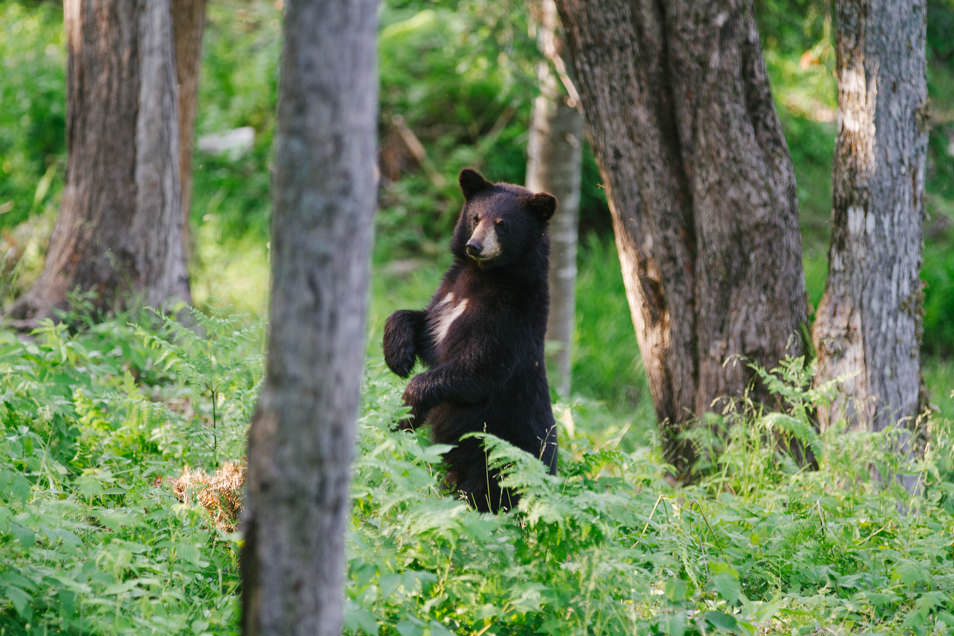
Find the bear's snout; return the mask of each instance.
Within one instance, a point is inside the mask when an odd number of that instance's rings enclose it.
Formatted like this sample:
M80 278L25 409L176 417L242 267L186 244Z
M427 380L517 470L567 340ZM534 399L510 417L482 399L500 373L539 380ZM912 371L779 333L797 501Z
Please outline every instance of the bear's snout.
M465 251L467 255L471 258L479 258L483 249L483 245L477 239L471 238L468 242L465 247Z

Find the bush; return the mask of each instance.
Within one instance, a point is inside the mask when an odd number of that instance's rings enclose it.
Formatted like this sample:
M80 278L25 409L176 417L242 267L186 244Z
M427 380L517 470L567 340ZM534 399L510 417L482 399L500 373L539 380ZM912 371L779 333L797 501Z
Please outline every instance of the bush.
M179 505L171 481L187 466L213 467L244 454L244 435L261 372L261 324L248 324L245 319L194 313L193 319L203 338L172 321L147 314L117 319L71 335L65 326L48 323L35 333L36 341L21 340L9 332L0 332L0 552L0 632L21 634L66 633L236 633L237 535L218 530L200 507Z

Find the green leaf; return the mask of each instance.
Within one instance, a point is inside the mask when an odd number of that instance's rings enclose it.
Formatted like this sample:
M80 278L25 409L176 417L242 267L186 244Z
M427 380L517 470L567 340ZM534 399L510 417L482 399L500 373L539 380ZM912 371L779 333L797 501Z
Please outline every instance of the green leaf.
M85 497L90 498L103 495L105 491L104 485L106 476L111 477L108 473L95 468L93 469L86 469L83 474L76 478L74 484L81 495Z
M673 614L668 615L662 618L659 625L661 631L668 636L684 636L687 625L687 617L685 611L680 611Z
M784 603L783 599L777 599L757 604L754 614L755 621L767 621L774 617L782 607Z
M27 501L30 497L31 485L28 479L19 473L14 471L0 469L0 492L9 493L12 501L22 503Z
M413 622L409 620L404 620L395 625L395 628L401 636L424 636L424 628L417 622Z
M436 621L431 621L428 625L428 630L429 636L454 636L454 633L448 629L440 623Z
M22 589L16 586L10 585L3 585L4 597L11 601L18 615L28 620L32 618L31 596Z
M708 611L703 616L704 620L717 629L733 632L738 632L738 622L734 616L717 611Z
M898 598L897 594L890 592L885 592L869 591L861 594L862 596L876 608L881 608L897 602Z
M717 574L711 578L711 585L716 592L732 606L738 603L741 591L738 579L732 573L725 572Z
M376 636L378 633L378 624L375 615L369 610L358 605L350 599L345 599L344 624L346 631L354 632L359 630L366 634L372 634Z
M130 512L126 509L115 509L117 510L103 508L96 511L96 517L102 525L111 530L116 531L125 526L135 526L139 525L137 518Z
M677 603L685 601L687 597L688 585L686 581L681 579L670 579L665 584L664 589L664 593L666 597L670 602Z
M10 531L18 540L24 548L28 548L32 547L35 541L35 535L33 531L16 522L11 522L10 527Z
M69 552L75 552L75 549L82 545L82 539L71 531L64 528L57 528L45 528L43 532L51 542L61 541L63 546L69 549Z
M70 617L75 613L76 595L72 590L61 588L57 593L60 609L61 616Z
M894 569L892 574L895 579L906 585L914 585L920 583L928 583L930 580L926 570L921 564L913 562L906 561L898 564Z
M200 567L205 565L201 558L201 554L198 548L194 544L185 542L176 543L176 552L179 558L189 563Z
M13 522L13 515L6 506L0 505L0 535L10 533L10 527Z
M539 610L543 602L543 592L548 588L540 583L530 581L519 583L511 589L510 603L514 610L518 612L534 612Z
M402 574L392 573L385 573L380 576L378 585L382 599L388 599L402 582L403 578Z

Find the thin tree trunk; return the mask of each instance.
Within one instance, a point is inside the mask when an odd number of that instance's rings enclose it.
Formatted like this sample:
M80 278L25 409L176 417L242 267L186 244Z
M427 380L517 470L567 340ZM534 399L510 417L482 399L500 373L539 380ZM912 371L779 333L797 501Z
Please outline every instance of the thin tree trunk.
M189 222L190 216L192 188L192 157L199 75L201 64L202 39L206 20L206 0L172 0L172 17L178 90L179 142L181 197L181 204L183 219L183 247L186 260L191 260L193 249Z
M10 314L21 319L39 319L68 304L67 294L75 289L88 293L97 309L108 311L139 301L155 306L191 298L182 250L176 90L169 0L66 0L64 7L68 46L67 99L67 179L59 215L48 248L44 270L34 286L14 304Z
M365 336L365 324L375 184L377 84L376 61L377 0L355 0L347 3L286 0L276 143L272 232L272 285L267 369L264 388L249 434L247 498L243 556L243 630L246 635L339 635L343 609L344 535L349 515L349 485Z
M834 404L819 413L821 426L828 427L844 417L852 429L879 431L903 418L916 418L920 408L920 353L922 290L920 279L924 176L927 136L926 114L925 7L924 0L839 0L835 1L839 122L833 172L833 200L829 271L825 292L818 308L813 334L818 356L817 382L845 378Z
M546 191L555 195L559 203L557 211L549 226L551 250L549 276L550 304L546 336L551 367L556 372L552 382L562 396L569 396L571 385L572 344L574 334L576 267L581 174L583 117L578 104L572 104L551 65L560 63L562 44L558 38L559 20L553 0L542 0L538 26L538 43L544 58L536 65L540 94L534 101L528 143L527 188L534 192Z
M678 435L694 417L712 408L716 397L741 395L753 376L744 364L724 362L737 354L770 369L785 355L803 351L800 329L806 317L794 173L774 107L749 0L735 0L702 3L691 0L558 0L589 129L606 186L627 295L663 438L665 455L684 477L695 458L693 448ZM755 386L754 398L774 404L764 387Z

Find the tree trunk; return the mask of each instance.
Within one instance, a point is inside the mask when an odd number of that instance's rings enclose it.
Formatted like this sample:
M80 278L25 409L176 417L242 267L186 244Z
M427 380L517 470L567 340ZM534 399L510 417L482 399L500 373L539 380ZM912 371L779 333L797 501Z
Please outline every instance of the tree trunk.
M54 309L67 307L67 294L76 289L90 294L95 308L108 312L137 301L156 306L191 298L182 250L176 88L169 0L66 0L64 6L68 48L67 97L67 178L59 216L49 243L44 270L34 285L11 309L12 316L31 320L51 315Z
M678 436L692 418L711 408L719 396L740 396L753 376L744 364L724 362L736 354L771 369L787 354L801 354L800 328L806 317L794 173L775 110L749 0L734 0L700 3L693 0L558 0L587 120L608 195L627 295L663 438L665 456L684 477L694 460L694 449ZM755 386L754 398L774 403L763 386Z
M193 249L190 228L190 217L192 186L192 156L199 74L201 63L202 38L205 26L206 0L172 0L172 18L178 91L179 150L182 217L183 215L182 236L184 253L187 260L191 260Z
M249 434L247 504L243 556L243 627L245 635L339 635L343 609L344 538L349 516L349 485L365 337L365 324L375 184L377 84L376 65L377 0L355 0L347 3L286 0L276 143L272 232L272 283L267 371L263 391Z
M562 396L569 396L571 385L572 343L574 331L576 267L582 150L583 117L578 104L572 103L551 65L561 63L562 44L558 38L559 20L553 0L542 0L538 26L538 42L544 57L537 65L540 95L534 100L528 141L527 188L535 192L545 191L554 194L559 202L557 212L549 224L551 250L549 270L550 304L546 338L551 366L556 375L552 382Z
M828 280L817 313L813 336L818 354L817 382L846 378L833 405L819 413L821 426L828 427L844 417L852 429L877 431L919 413L920 377L919 354L921 322L922 289L920 279L924 176L927 136L926 114L925 7L924 0L837 0L835 4L839 121L833 171L833 207Z

